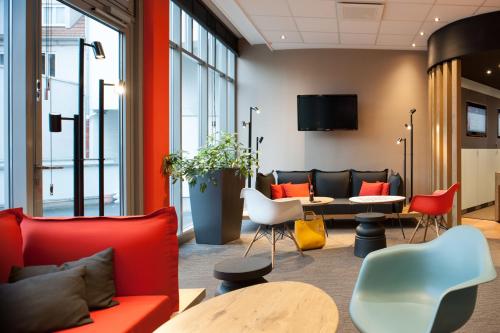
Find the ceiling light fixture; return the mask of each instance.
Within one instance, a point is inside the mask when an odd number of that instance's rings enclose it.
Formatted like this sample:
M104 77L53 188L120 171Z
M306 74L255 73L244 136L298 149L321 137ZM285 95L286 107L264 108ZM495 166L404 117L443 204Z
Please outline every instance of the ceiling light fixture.
M492 73L492 70L488 69L487 71L486 69L486 74L489 75L493 74Z
M440 21L439 17L435 17L434 20L435 22L439 22Z
M416 47L416 44L414 43L412 43L412 47Z
M420 31L419 35L420 33L420 36L422 36L424 35L424 31Z
M281 35L281 39L284 40L286 39L286 37L283 33L283 35Z

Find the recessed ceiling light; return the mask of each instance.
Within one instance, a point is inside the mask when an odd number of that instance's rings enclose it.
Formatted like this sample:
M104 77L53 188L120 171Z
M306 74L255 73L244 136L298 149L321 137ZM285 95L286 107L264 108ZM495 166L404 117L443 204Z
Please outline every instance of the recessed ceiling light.
M281 35L281 39L283 40L287 38L286 37L283 33L283 35Z
M439 22L440 21L439 17L435 17L434 20L435 22Z
M414 43L412 43L412 47L416 47L416 44Z
M492 70L488 69L487 71L486 69L486 74L489 75L493 74L492 73Z
M424 31L420 31L419 35L420 33L420 36L422 36L424 35Z

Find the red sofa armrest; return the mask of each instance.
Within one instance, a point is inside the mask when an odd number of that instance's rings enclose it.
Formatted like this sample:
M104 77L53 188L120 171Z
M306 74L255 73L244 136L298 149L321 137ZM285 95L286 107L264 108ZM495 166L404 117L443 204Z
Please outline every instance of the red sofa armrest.
M177 218L174 208L168 207L144 216L118 217L36 218L24 216L21 226L23 241L23 253L25 265L59 264L93 254L109 247L115 248L115 280L117 296L152 295L167 295L174 310L178 310L178 257Z

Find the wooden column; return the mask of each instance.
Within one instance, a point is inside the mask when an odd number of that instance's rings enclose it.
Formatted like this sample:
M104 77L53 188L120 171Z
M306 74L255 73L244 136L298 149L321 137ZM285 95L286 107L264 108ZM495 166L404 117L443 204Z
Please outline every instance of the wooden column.
M431 134L431 190L446 189L454 183L461 181L461 135L460 131L461 127L460 121L461 107L461 68L459 59L455 59L435 66L429 71L429 80L428 85ZM459 191L455 198L452 211L447 217L447 222L449 226L461 224L461 191Z

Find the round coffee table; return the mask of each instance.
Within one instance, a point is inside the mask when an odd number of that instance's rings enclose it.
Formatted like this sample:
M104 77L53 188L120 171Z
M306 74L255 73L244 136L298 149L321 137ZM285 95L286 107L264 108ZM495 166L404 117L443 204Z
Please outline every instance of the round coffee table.
M355 219L359 224L356 229L354 252L355 256L363 258L371 252L377 250L381 249L386 247L386 242L385 229L381 223L385 221L386 217L384 213L375 213L372 212L368 213L362 213L355 215Z
M332 333L336 332L339 320L339 315L337 307L333 299L322 290L312 285L299 282L284 281L280 282L271 282L237 290L217 297L212 298L177 315L158 328L154 333L211 333L230 332L249 333L253 332L292 333L314 332L323 333Z
M215 295L220 295L235 290L253 285L268 282L263 277L272 271L272 264L270 259L258 257L246 257L242 258L237 258L227 259L218 263L214 266L214 270L213 274L216 279L222 280L217 289Z

